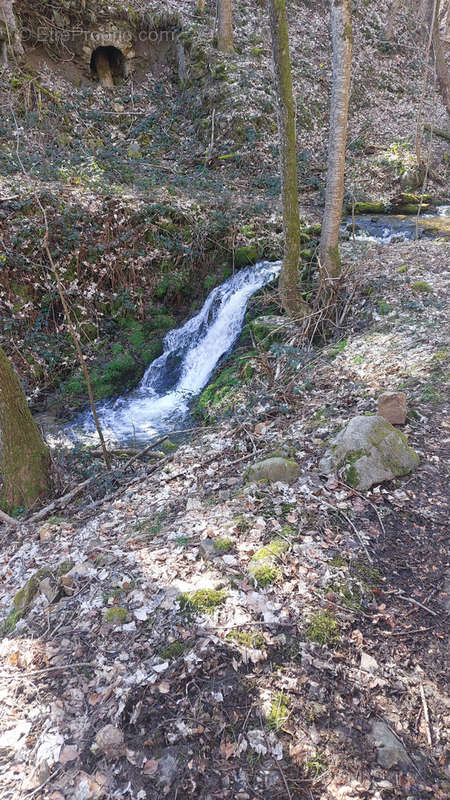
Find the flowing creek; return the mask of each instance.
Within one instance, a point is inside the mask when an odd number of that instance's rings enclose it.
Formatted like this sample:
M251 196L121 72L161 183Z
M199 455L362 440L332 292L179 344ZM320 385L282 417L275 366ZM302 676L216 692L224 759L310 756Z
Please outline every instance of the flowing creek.
M191 426L189 411L192 401L207 384L217 366L226 354L230 352L241 331L249 298L279 275L281 262L268 263L264 261L238 272L210 293L199 313L179 328L168 333L164 339L164 353L150 365L136 389L114 400L101 402L97 408L99 419L106 439L124 444L145 444L155 437ZM387 244L397 241L413 241L416 236L416 218L384 215L373 216L368 215L355 217L355 241L375 241ZM441 206L436 215L421 217L417 226L417 236L429 238L450 234L450 206ZM70 438L91 441L96 437L92 413L89 411L79 415L67 430ZM344 234L352 238L353 223L350 217L342 227Z
M109 440L113 439L123 444L149 442L154 436L188 427L189 419L189 409L191 401L205 387L218 363L232 348L241 331L249 298L261 288L278 276L282 262L269 263L264 261L238 272L210 293L199 313L179 328L168 333L164 339L164 353L150 365L137 388L113 401L104 402L98 405L97 412L105 437ZM94 432L94 424L91 412L87 412L76 420L70 429L77 439L80 433L88 434Z

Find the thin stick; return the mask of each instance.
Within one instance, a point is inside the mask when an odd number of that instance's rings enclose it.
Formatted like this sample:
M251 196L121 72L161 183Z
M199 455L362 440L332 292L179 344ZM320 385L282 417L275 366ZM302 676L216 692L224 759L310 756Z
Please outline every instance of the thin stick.
M44 249L46 253L56 280L58 293L62 303L68 327L76 349L81 366L83 371L87 386L89 400L94 419L95 424L100 441L104 459L107 470L111 470L111 461L106 446L96 409L94 396L86 363L76 331L71 319L69 309L64 294L60 276L52 257L48 243L48 235L49 231L45 209L41 206L44 215L46 228L44 239Z
M398 593L397 596L404 600L417 606L428 612L430 614L436 617L440 616L438 614L421 603L420 602L406 596L401 593Z
M125 464L123 468L126 469L139 458L143 456L147 453L153 448L165 441L169 437L166 435L153 442L137 453L130 458Z
M351 527L355 533L361 545L370 564L373 564L373 560L369 553L367 548L363 540L361 535L353 523L342 511L342 510L325 501L321 498L316 498L319 502L323 504L343 517Z
M380 515L375 505L362 494L352 487L351 487L340 480L338 480L338 483L347 489L356 494L360 497L371 506L374 510L378 519L382 533L386 536L386 532Z
M424 688L422 683L420 683L420 692L423 708L425 723L426 730L428 743L431 748L432 745L432 741L430 725L429 714L428 708L425 695Z

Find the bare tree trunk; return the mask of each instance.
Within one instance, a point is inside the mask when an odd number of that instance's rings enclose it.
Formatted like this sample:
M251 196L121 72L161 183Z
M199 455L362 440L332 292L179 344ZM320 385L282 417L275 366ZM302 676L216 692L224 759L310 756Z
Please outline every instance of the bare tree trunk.
M233 31L232 8L232 0L218 0L218 49L224 52L229 53L233 52Z
M390 10L389 18L386 26L384 38L388 42L391 40L396 19L397 15L400 5L400 0L393 0L392 6Z
M29 508L38 500L45 498L50 492L52 487L50 473L50 454L40 435L29 409L18 379L2 348L0 346L0 472L3 483L0 505L8 512L20 506Z
M449 118L450 118L450 75L440 37L439 14L440 0L429 0L428 9L428 23L432 32L432 44L437 78L439 85L442 98L444 104Z
M325 202L320 245L320 259L322 283L340 275L341 267L338 245L344 190L345 153L346 148L348 110L350 91L352 51L351 0L333 0L331 7L331 24L333 55L333 66L328 155L328 165Z
M3 63L7 63L8 59L8 55L12 57L17 57L23 55L23 48L21 38L14 11L14 0L0 0L0 39L3 43L2 52Z
M272 43L274 77L277 97L282 189L283 220L285 244L283 263L279 283L279 289L282 305L288 315L297 320L303 319L309 311L308 306L301 296L298 288L300 248L300 228L296 155L296 129L289 43L289 36L285 0L268 0L268 4Z

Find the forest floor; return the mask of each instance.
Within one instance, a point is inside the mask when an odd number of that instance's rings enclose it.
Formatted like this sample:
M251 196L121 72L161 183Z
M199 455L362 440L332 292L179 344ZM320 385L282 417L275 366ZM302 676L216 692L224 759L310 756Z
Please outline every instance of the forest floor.
M354 292L352 306L339 343L305 352L305 342L288 342L289 359L276 349L259 351L253 381L233 396L234 414L197 433L174 453L146 466L137 461L117 490L103 500L94 488L45 523L1 530L2 615L10 624L2 643L0 764L3 798L43 798L79 800L94 798L241 800L447 798L450 790L448 668L448 635L450 615L450 568L448 556L449 419L448 414L448 244L421 242L411 244L342 246ZM318 462L329 436L351 416L374 412L380 391L401 388L408 397L408 418L403 429L422 460L413 474L362 493L318 474ZM301 465L301 476L294 485L247 485L244 470L261 456L287 452ZM272 583L258 588L248 569L252 555L276 538L286 541ZM23 616L10 614L16 595L40 569Z

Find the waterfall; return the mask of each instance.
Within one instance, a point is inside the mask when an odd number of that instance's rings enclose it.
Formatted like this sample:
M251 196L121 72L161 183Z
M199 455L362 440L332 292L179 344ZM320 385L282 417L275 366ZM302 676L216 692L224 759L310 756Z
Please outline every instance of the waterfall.
M137 389L114 400L101 403L97 408L101 426L107 439L113 439L121 443L147 441L155 436L181 428L188 417L191 401L204 388L221 358L232 348L241 331L249 298L257 291L278 276L282 262L263 262L239 271L210 293L198 314L189 320L181 327L168 333L164 340L164 353L148 367ZM86 412L71 428L75 432L81 428L86 432L94 431L92 412Z

